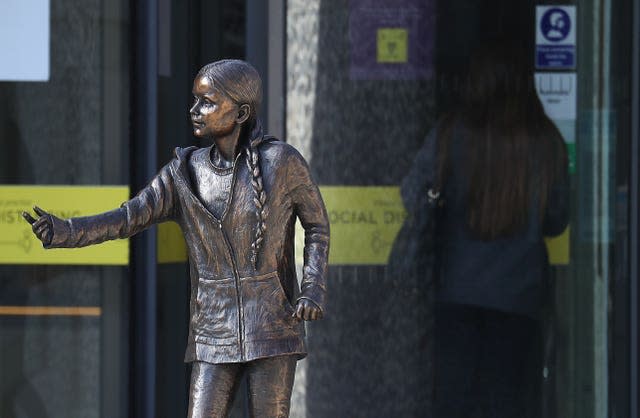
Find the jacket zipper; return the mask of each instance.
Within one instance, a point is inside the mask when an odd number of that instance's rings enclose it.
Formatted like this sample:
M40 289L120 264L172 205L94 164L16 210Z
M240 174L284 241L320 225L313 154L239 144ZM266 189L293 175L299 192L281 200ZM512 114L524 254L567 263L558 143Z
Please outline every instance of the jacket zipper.
M236 290L236 295L238 311L238 318L239 336L238 334L240 353L241 357L241 361L244 361L244 350L243 325L244 321L242 305L243 302L241 293L240 284L240 279L236 264L235 255L232 248L229 240L221 222L218 224L228 250L231 260L234 273L235 284Z
M242 308L243 299L241 293L241 289L240 276L238 270L234 252L229 239L223 227L223 221L231 206L237 175L237 169L241 154L239 153L236 157L234 164L232 175L232 180L229 199L227 205L221 219L217 222L228 250L232 265L236 290L236 297L238 313L238 337L241 360L242 362L245 358L244 353L244 339L243 335L244 329L244 312Z

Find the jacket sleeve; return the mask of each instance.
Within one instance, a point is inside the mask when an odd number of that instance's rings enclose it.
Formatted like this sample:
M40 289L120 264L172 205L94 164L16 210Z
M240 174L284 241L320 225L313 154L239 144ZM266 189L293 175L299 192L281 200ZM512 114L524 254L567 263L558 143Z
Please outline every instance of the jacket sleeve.
M288 159L287 168L287 181L289 193L296 214L300 220L305 234L303 276L301 284L301 293L299 299L307 299L313 302L324 312L327 288L326 281L328 266L329 244L329 222L325 206L317 186L312 179L307 163L299 153L294 150Z
M44 248L69 248L82 247L116 239L129 237L147 228L153 224L168 220L173 217L175 208L175 189L170 164L161 169L148 185L139 192L135 197L121 205L121 207L98 215L63 219L52 217L53 231L52 241Z

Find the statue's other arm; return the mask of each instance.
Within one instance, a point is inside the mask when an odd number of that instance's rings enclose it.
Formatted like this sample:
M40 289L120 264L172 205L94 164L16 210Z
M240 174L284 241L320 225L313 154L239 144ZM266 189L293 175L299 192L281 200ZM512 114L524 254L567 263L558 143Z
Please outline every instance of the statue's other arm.
M300 220L305 232L303 277L301 284L301 293L298 299L296 309L297 316L306 320L313 320L322 318L324 311L327 286L326 279L328 267L329 241L329 222L324 203L317 186L311 177L308 165L296 151L289 159L287 178L290 188L289 192L297 215Z

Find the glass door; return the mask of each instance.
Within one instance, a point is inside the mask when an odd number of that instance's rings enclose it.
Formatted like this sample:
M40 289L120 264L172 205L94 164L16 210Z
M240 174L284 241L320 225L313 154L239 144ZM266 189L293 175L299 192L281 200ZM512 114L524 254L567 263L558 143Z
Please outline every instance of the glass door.
M128 251L126 245L91 253L43 252L19 213L36 204L57 214L70 216L92 204L115 206L128 197L129 38L130 26L128 3L123 1L58 1L40 0L28 6L19 1L4 2L0 26L0 143L3 150L0 157L0 252L3 256L0 268L0 416L13 417L126 416L128 405L128 289L127 276Z
M546 241L552 266L539 320L542 341L528 361L534 370L527 402L543 417L596 418L629 416L629 362L630 274L629 238L638 232L630 229L631 152L632 126L637 115L632 114L632 48L637 31L632 2L617 0L561 1L412 1L387 2L378 0L322 1L287 0L286 12L286 139L306 157L325 197L332 223L331 296L326 319L308 327L310 356L300 364L294 399L301 416L381 416L410 415L431 406L428 355L433 338L428 329L433 301L415 295L425 290L389 275L384 265L403 220L398 187L436 121L459 101L468 60L477 47L501 39L519 40L530 60L530 71L545 111L563 136L570 160L570 226L558 239ZM399 359L399 352L411 354Z

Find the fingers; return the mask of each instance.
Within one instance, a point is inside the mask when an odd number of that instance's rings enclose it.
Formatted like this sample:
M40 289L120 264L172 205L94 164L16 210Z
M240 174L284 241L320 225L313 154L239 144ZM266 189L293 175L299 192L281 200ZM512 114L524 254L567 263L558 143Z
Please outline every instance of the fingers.
M23 211L22 214L23 218L32 225L37 221L32 215L25 211ZM49 214L47 212L37 206L34 206L33 209L40 219L44 216Z
M23 218L28 222L33 225L36 221L36 219L31 216L28 212L23 211L22 214Z
M303 319L303 315L304 307L302 303L298 302L296 305L296 308L294 313L293 316L297 318L302 320Z
M319 309L315 308L311 310L310 316L310 320L314 321L320 319L321 317L321 312Z
M32 227L34 234L44 243L49 243L51 240L53 232L51 227L45 218L41 218L35 222Z
M48 244L52 241L53 234L52 230L45 225L43 228L36 232L34 232L36 236L37 236L39 240L46 244Z
M40 217L33 223L32 224L32 228L34 231L35 232L37 228L38 229L43 225L48 225L49 223L47 217Z
M33 209L39 217L37 219L27 212L22 212L22 215L25 220L31 224L33 233L36 235L39 240L46 244L50 243L52 239L53 235L53 231L50 217L47 212L36 206L35 205Z
M41 236L46 230L50 228L46 218L39 218L36 222L32 224L32 229L35 234L39 236Z
M296 309L294 316L298 318L307 321L311 321L323 318L322 317L322 311L313 303L302 298L297 304Z
M316 306L314 305L312 305L310 315L310 319L308 319L313 321L321 319L323 315L322 311Z

